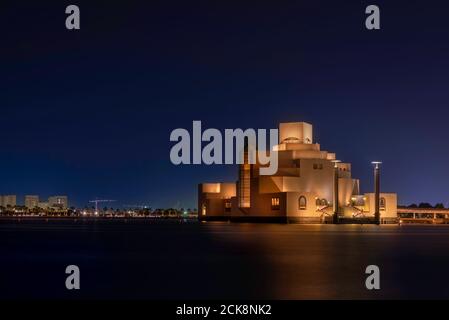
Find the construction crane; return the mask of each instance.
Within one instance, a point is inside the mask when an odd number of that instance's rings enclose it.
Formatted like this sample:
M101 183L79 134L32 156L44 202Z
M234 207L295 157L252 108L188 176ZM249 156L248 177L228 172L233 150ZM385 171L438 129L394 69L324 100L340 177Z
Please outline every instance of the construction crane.
M98 203L109 202L113 202L117 200L111 200L101 199L97 199L95 200L88 201L91 203L95 203L95 213L97 216L98 212Z

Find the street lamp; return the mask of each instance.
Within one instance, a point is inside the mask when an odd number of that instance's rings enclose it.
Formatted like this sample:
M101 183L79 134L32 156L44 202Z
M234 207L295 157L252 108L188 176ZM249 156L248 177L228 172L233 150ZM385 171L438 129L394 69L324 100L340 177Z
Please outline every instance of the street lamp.
M382 162L378 161L374 161L370 162L374 165L374 169L375 199L375 206L374 215L375 223L379 225L380 223L380 172L380 164L382 164Z
M338 200L339 191L338 184L338 164L342 161L338 160L331 160L334 164L334 178L333 197L333 222L334 224L338 224L338 211L339 207Z

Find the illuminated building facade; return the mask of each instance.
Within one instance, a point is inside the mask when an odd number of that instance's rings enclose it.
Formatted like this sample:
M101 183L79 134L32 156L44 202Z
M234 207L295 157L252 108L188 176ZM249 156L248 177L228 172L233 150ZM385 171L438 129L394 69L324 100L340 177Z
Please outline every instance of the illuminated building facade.
M15 207L17 203L16 199L16 195L4 195L0 196L0 206L5 207Z
M239 165L238 181L234 183L205 183L199 184L198 191L199 220L257 220L288 221L304 223L320 223L331 221L335 210L334 205L334 198L339 199L336 203L337 214L340 219L349 218L374 218L375 206L375 193L360 194L359 180L351 177L351 163L335 162L336 157L335 153L321 150L319 144L313 142L313 125L303 122L293 123L280 123L279 128L279 143L271 152L278 152L278 169L276 174L269 176L259 175L259 164L246 164ZM380 219L382 223L397 222L397 195L393 193L380 193L379 200ZM334 190L337 190L338 198L334 196Z
M68 207L68 197L66 196L53 196L48 198L48 203L49 207L60 209L67 209Z
M39 203L39 196L35 195L26 195L25 198L25 207L29 209L33 209L37 207L38 207Z

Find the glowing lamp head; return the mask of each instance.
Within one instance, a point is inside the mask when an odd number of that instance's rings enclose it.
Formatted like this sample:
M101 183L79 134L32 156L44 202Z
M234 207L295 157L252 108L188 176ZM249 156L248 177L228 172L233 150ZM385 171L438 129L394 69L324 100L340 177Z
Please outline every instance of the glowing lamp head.
M378 166L383 163L380 161L373 161L370 163L374 165L376 169L380 167Z
M335 163L334 164L334 168L337 168L338 163L342 162L339 160L332 160L331 162Z

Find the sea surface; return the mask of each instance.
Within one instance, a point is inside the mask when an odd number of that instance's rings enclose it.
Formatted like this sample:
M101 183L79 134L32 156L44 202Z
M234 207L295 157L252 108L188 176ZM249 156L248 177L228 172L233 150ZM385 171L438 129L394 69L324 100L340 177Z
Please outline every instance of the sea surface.
M22 221L3 219L0 224L0 299L388 299L449 298L449 226L433 225L426 226L322 225L223 223L201 223L194 221L140 220L99 221L51 220ZM380 269L380 290L367 290L365 284L367 265L377 265ZM65 268L69 265L77 265L80 269L80 290L67 290Z

